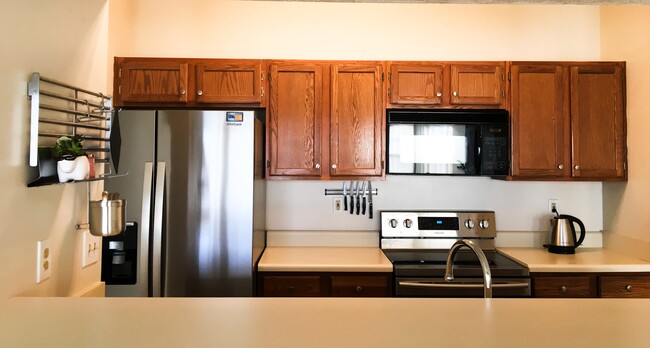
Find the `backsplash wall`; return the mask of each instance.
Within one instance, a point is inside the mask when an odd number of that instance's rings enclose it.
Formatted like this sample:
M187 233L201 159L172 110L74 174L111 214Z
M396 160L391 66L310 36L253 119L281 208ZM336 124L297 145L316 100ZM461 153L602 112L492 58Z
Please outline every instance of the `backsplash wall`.
M560 213L574 215L583 221L588 231L601 231L603 226L602 209L602 184L594 182L510 182L490 179L486 177L416 176L387 176L385 181L373 181L373 189L378 188L378 195L374 197L375 218L371 220L366 216L334 211L334 196L324 196L325 188L337 189L342 187L342 181L267 181L267 230L298 231L377 231L380 229L379 210L495 210L497 231L545 231L549 230L548 199L557 199Z

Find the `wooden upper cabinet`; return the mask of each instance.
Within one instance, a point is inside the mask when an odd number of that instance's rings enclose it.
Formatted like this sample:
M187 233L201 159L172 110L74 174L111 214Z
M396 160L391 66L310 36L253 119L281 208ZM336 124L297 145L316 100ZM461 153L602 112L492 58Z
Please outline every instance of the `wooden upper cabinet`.
M585 63L571 67L571 112L572 154L573 158L572 175L578 178L615 178L624 179L626 175L625 165L626 159L626 138L624 88L624 76L622 63L600 64L593 64Z
M332 64L331 69L330 161L330 175L335 176L377 176L382 174L383 142L384 105L382 83L383 67L382 63L365 63Z
M396 63L391 65L389 75L390 84L389 95L391 104L443 105L443 71L444 67L442 64L410 63Z
M561 178L570 174L570 160L568 131L569 123L568 96L568 76L567 69L561 65L555 64L531 63L513 63L511 67L511 118L512 140L512 177Z
M505 92L505 62L389 62L389 107L396 108L417 108L432 107L455 108L505 108L506 99Z
M208 60L208 61L196 63L196 86L195 90L197 103L222 103L261 104L263 92L261 84L263 80L261 61L256 60L252 61L240 60Z
M268 159L270 163L269 175L321 176L321 133L323 93L322 65L318 64L283 62L272 62L269 67L270 74L268 120Z
M150 102L163 103L185 103L188 99L187 89L188 83L188 62L169 60L134 60L118 61L116 58L116 99L126 103Z
M114 106L153 107L161 106L166 107L195 108L209 106L264 107L264 78L261 60L168 58L136 58L115 57Z
M451 93L450 104L455 105L492 105L497 106L502 104L505 97L505 63L497 63L465 64L451 64L450 70L451 88Z

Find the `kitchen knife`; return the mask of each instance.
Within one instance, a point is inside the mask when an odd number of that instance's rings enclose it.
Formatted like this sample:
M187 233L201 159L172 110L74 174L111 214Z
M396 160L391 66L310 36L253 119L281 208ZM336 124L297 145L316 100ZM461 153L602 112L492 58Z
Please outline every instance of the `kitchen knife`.
M350 192L349 197L350 195L350 214L353 214L354 212L354 188L353 181L351 181L350 186Z
M343 199L344 211L347 211L348 209L347 196L346 183L344 180L343 185L343 189L342 187L343 195Z
M366 214L366 203L367 205L366 198L366 183L364 180L362 188L362 209L361 214L364 215Z
M368 195L369 193L368 201L368 205L369 213L368 211L369 219L373 219L373 202L371 181L368 181Z
M359 190L360 188L360 184L358 181L356 184L356 214L359 215L360 213L360 194Z

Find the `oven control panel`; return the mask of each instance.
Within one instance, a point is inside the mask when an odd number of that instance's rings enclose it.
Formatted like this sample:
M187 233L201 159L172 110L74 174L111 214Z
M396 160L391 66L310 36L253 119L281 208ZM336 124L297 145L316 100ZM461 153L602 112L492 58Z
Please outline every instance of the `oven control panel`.
M381 237L384 238L463 238L496 238L495 215L493 211L421 211L417 212L395 211L381 211Z

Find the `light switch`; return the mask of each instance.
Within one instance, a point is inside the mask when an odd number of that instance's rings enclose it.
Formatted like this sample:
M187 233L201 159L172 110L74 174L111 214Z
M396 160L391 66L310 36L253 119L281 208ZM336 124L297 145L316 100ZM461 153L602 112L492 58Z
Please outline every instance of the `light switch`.
M97 262L99 258L101 247L101 239L90 234L91 233L87 230L83 232L82 251L82 268L86 267Z

